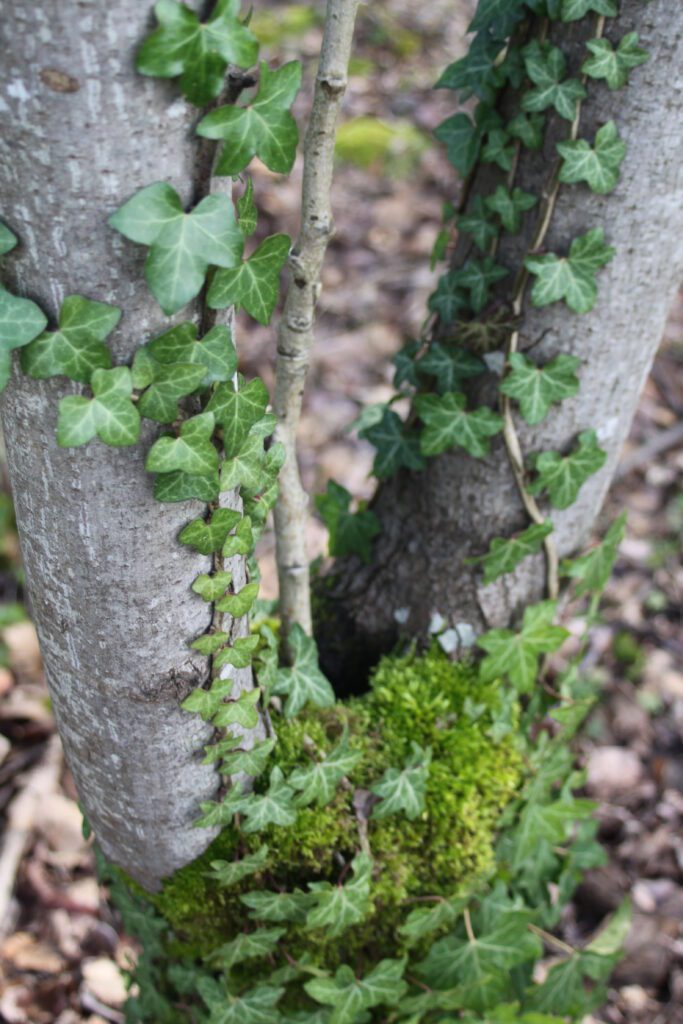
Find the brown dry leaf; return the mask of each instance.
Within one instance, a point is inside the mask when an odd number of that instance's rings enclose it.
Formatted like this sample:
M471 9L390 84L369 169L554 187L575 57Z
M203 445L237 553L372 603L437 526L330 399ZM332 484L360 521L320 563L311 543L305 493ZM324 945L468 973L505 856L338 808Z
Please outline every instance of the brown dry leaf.
M84 986L96 999L108 1006L116 1008L121 1007L127 998L127 991L119 969L115 962L108 958L101 957L84 961L82 967Z
M29 932L17 932L5 940L0 948L0 955L6 962L19 970L55 974L64 969L65 963L63 959L54 948L34 938Z

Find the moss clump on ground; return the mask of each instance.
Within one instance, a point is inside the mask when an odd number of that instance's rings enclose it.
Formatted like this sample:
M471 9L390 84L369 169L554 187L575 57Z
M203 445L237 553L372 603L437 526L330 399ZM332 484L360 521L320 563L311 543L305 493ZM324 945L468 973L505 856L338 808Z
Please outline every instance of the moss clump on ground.
M503 703L497 683L481 684L474 666L452 662L436 647L426 654L384 658L375 671L369 693L328 709L306 711L292 720L280 718L274 723L279 740L271 759L286 775L329 752L347 730L350 746L362 756L329 805L301 809L293 827L272 827L251 836L234 827L224 830L202 857L176 874L152 900L173 929L176 953L204 957L245 929L246 910L239 897L250 890L307 891L307 882L339 880L340 866L352 859L365 842L374 860L370 917L332 941L299 925L288 925L287 948L292 955L326 967L350 960L376 962L379 954L395 957L400 945L396 931L418 897L451 895L475 883L493 864L493 840L501 811L518 789L522 761L514 746L514 721L504 738L492 739L491 730L501 718ZM402 812L382 819L365 818L358 808L359 798L391 767L402 768L415 743L432 750L424 812L411 822ZM263 870L226 889L209 876L212 860L234 860L255 851L265 843L269 851ZM266 785L267 773L255 785L257 791Z

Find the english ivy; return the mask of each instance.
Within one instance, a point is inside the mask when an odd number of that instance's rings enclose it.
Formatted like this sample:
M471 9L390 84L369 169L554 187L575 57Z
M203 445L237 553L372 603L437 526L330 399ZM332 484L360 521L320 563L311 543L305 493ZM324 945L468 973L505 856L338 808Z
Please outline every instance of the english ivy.
M211 308L224 308L233 305L237 308L244 308L254 319L263 324L269 324L278 299L280 283L280 273L288 257L291 241L287 235L282 234L269 237L259 245L249 258L233 269L222 269L217 271L209 288L208 303Z
M553 451L544 452L537 455L534 460L536 477L528 487L533 495L546 491L553 507L560 509L567 508L576 501L580 488L588 478L602 468L606 460L606 454L598 445L596 433L592 430L583 432L579 435L575 449L565 456Z
M532 300L535 305L541 307L563 299L571 310L577 313L587 313L593 309L598 293L596 277L598 270L613 258L615 250L604 243L604 232L602 228L594 228L572 242L568 257L560 257L555 254L527 256L526 267L536 278L532 291Z
M560 182L572 184L579 182L586 182L592 191L598 194L607 194L615 188L620 176L620 168L626 153L626 146L620 138L615 122L610 121L598 130L593 148L586 139L557 143L558 152L564 158L560 173Z
M141 423L139 413L131 399L133 389L130 370L124 366L111 369L95 369L91 378L92 398L76 395L65 397L60 401L57 434L58 445L65 447L82 446L97 436L108 445L116 447L130 446L139 440Z
M58 375L62 375L85 384L90 382L93 371L97 369L107 369L111 367L111 354L104 341L118 324L121 314L121 309L104 303L92 301L79 296L69 296L62 303L59 318L59 328L55 331L42 333L21 352L21 369L32 377L42 379Z

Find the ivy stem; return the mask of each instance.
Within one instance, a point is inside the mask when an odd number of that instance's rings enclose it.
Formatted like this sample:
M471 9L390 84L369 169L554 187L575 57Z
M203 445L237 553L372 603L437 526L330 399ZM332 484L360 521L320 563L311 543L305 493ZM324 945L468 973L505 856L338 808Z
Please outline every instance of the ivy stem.
M333 175L336 125L345 90L355 21L359 0L328 0L320 61L316 80L313 105L304 146L301 229L299 237L290 254L288 290L278 332L274 410L278 420L274 438L285 446L286 458L279 478L279 497L275 509L275 531L283 637L286 644L290 628L297 622L309 635L312 631L309 561L306 544L309 498L302 484L297 461L297 436L304 389L314 338L315 307L319 296L322 265L333 227L330 195Z
M550 933L529 922L528 927L530 931L542 938L544 942L555 947L568 955L574 955L576 951L573 947Z
M470 913L468 908L465 908L463 914L466 932L467 933L468 941L472 943L476 942L476 937L473 930Z

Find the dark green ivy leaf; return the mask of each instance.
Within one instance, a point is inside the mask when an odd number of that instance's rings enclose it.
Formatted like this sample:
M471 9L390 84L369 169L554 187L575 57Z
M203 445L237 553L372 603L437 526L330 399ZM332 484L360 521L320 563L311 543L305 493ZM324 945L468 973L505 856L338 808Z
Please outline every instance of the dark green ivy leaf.
M506 28L510 29L523 14L525 4L525 0L479 0L475 15L468 28L468 32L489 28L494 24L502 19L507 21Z
M531 425L536 425L546 417L551 405L577 393L579 389L579 378L575 375L581 361L576 357L560 354L542 366L538 366L524 354L512 353L508 359L510 370L500 383L500 391L518 402L523 419Z
M160 473L168 473L179 471L191 475L212 477L218 468L218 452L212 440L215 424L213 413L205 412L182 422L179 437L163 436L154 443L147 456L145 467L149 472Z
M562 11L561 13L562 21L567 22L579 20L591 11L607 17L614 17L618 14L617 0L562 0Z
M359 436L369 441L377 450L373 466L373 474L381 479L392 476L401 468L416 470L424 469L424 461L420 453L418 437L407 432L400 417L387 407L378 422L359 430Z
M517 139L527 148L536 152L542 148L544 135L545 119L542 114L534 114L528 115L521 112L509 121L506 127L508 132L513 138Z
M489 132L501 128L503 122L499 114L491 107L486 104L480 104L476 109L473 121L467 114L459 113L448 118L437 127L434 133L437 139L446 145L448 160L464 178L472 170L478 158L485 135Z
M315 497L315 505L329 532L329 553L333 556L356 554L366 563L370 562L372 540L380 531L379 521L373 512L361 507L355 512L351 512L350 508L352 497L349 491L330 479L325 493Z
M492 212L498 214L504 227L508 232L516 234L521 230L523 214L534 207L538 201L537 197L516 187L511 191L503 185L499 185L494 194L488 197L485 201L487 208Z
M186 322L171 329L155 339L146 347L156 361L162 364L192 364L205 367L205 376L201 384L208 386L213 383L231 380L237 370L237 354L230 329L224 325L216 325L202 339L198 338L198 329L194 323ZM134 381L135 387L146 387L154 379L152 374L149 379L138 383Z
M639 38L638 33L632 32L624 35L615 51L610 41L604 38L589 40L586 45L591 54L582 66L582 71L593 79L604 79L611 90L617 90L628 84L630 72L635 68L649 61L649 53L638 45Z
M481 151L480 158L483 163L493 163L505 171L511 171L514 160L515 148L507 131L502 129L494 129L489 133L486 141Z
M282 987L275 987L267 985L260 985L238 996L231 994L224 985L220 984L214 979L207 976L200 979L197 985L197 990L210 1011L207 1024L275 1024L280 1016L275 1007L286 990Z
M565 456L553 451L547 451L539 454L533 459L536 477L529 486L530 493L537 494L546 491L553 507L560 509L567 508L575 502L581 487L588 478L602 468L607 458L606 453L599 447L595 431L590 430L580 433L575 449Z
M566 120L573 121L576 115L579 101L587 95L585 87L576 79L566 77L566 59L560 49L546 44L542 45L534 39L523 51L527 73L535 86L522 97L522 108L524 112L537 113L552 107Z
M240 933L232 940L216 948L207 959L212 964L225 970L229 970L236 965L252 959L266 957L273 953L280 939L285 933L285 928L258 928L252 931Z
M240 377L236 388L233 382L225 382L218 385L206 409L214 414L217 423L223 430L223 441L226 457L231 458L238 454L249 433L256 423L263 418L269 399L267 390L261 379L255 378L246 383Z
M502 418L488 407L480 407L470 412L466 411L466 396L459 392L451 392L444 395L419 395L415 401L416 408L425 425L421 435L421 448L424 455L433 456L454 447L462 448L474 457L483 458L488 454L490 445L489 439L501 431L503 424Z
M63 302L59 317L59 328L55 331L43 333L22 351L21 360L23 371L34 378L43 379L58 375L63 375L85 384L89 383L94 369L111 367L111 353L103 341L118 323L121 315L119 308L77 296L69 296Z
M194 520L183 528L179 536L180 542L195 549L204 555L208 555L221 549L231 531L235 528L242 518L239 512L229 509L216 509L208 522L200 518Z
M11 351L26 346L43 331L47 323L47 318L39 307L30 300L15 296L0 285L0 392L7 385L11 371Z
M258 211L254 199L254 192L253 179L249 176L244 192L241 197L237 200L236 204L238 215L238 224L245 238L251 236L256 229L258 221Z
M194 475L179 471L157 474L154 484L154 496L157 501L170 503L195 499L207 503L215 501L219 495L219 479L217 471L209 475Z
M476 196L470 206L468 212L460 216L457 223L458 231L470 234L478 248L483 252L488 252L491 244L499 235L499 229L491 218L482 196ZM448 319L442 316L445 322L452 322L459 310L454 310L452 316Z
M571 184L583 181L597 194L607 194L615 188L620 176L620 167L626 153L626 146L619 136L615 123L610 121L597 131L594 148L584 139L558 143L557 148L563 159L560 175L560 182Z
M182 397L192 394L201 385L206 373L204 366L179 363L169 365L157 364L153 381L140 396L138 403L138 409L141 415L156 422L167 424L175 421L179 415L178 401Z
M208 303L211 308L219 309L234 305L238 308L243 308L256 320L264 325L269 323L278 299L280 287L280 273L288 257L291 241L287 235L279 234L265 239L249 257L233 269L222 269L217 271L209 288Z
M351 863L352 878L343 884L332 884L328 882L307 883L310 891L311 906L306 919L306 929L311 930L322 929L328 938L336 938L353 925L362 922L370 911L370 888L373 866L373 862L370 856L360 852Z
M287 697L284 712L287 717L293 717L309 702L318 707L330 707L335 701L334 693L330 684L319 668L317 650L314 639L306 635L299 624L294 624L289 636L289 644L293 653L293 663L291 667L283 667L278 670L276 683L273 692L277 695Z
M564 575L577 580L576 589L577 597L588 593L595 595L602 593L612 572L617 556L619 547L624 538L626 526L626 513L622 513L610 526L602 542L584 555L567 562L563 567Z
M457 288L461 288L469 293L469 305L476 314L482 310L488 300L492 285L509 274L506 268L496 264L491 256L487 255L479 259L468 259L464 265L450 273L452 284Z
M494 538L491 543L487 554L467 560L469 564L481 563L484 569L484 584L488 585L503 575L511 572L526 558L540 551L544 540L553 530L552 522L548 521L542 524L533 524L520 533L509 538Z
M486 682L506 675L521 694L532 692L538 673L538 661L540 654L550 653L559 648L568 635L567 630L552 623L556 610L556 601L545 601L525 609L522 629L518 633L508 629L496 629L488 631L477 639L477 645L488 653L480 665L482 679Z
M536 278L532 291L532 303L539 307L564 299L570 309L577 313L586 313L591 311L597 298L597 272L613 258L616 249L604 244L604 230L596 227L573 241L568 257L560 257L555 254L528 256L525 261L525 266Z
M271 825L275 825L280 827L292 825L296 822L297 811L291 802L295 792L285 781L282 770L276 765L271 771L270 776L269 787L265 793L251 794L249 799L245 801L242 811L244 817L243 830L248 833L260 831Z
M419 907L411 911L403 924L397 930L412 944L431 934L444 928L453 926L461 915L469 901L469 897L454 897L450 899L440 898L430 907Z
M504 45L504 41L492 39L487 32L480 32L473 39L465 56L447 67L434 87L460 91L462 100L473 94L486 103L494 103L499 85L499 77L496 71L496 61Z
M96 436L106 444L117 447L127 446L137 443L140 433L140 415L131 400L132 389L131 372L126 366L112 369L97 369L92 374L91 385L94 397L69 396L60 400L57 434L58 444L63 447L73 447L85 444Z
M333 978L327 977L315 977L304 984L305 991L317 1002L332 1008L328 1024L355 1024L362 1012L378 1005L398 1006L407 988L406 983L402 980L406 961L384 959L363 978L358 978L350 967L345 965L338 968Z
M477 376L485 371L485 366L482 361L463 348L443 345L438 342L433 342L417 364L419 372L434 377L436 381L437 389L440 394L458 390L464 380Z

